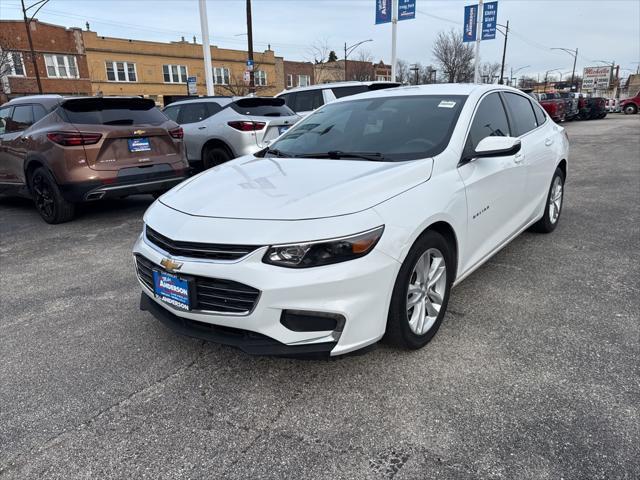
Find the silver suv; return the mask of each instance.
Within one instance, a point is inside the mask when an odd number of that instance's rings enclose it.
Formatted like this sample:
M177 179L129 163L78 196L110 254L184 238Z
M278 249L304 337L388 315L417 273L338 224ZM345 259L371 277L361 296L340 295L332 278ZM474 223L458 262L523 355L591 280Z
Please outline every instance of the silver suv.
M286 106L283 99L264 97L201 97L196 99L183 100L168 105L163 111L170 119L175 121L183 128L187 159L192 166L208 168L218 165L234 158L253 153L267 146L268 141L273 140L293 125L301 118Z
M284 99L288 107L301 116L306 116L314 110L339 98L353 95L369 91L397 87L401 85L400 83L385 81L369 81L365 82L357 81L347 81L313 85L289 89L280 93L275 97Z

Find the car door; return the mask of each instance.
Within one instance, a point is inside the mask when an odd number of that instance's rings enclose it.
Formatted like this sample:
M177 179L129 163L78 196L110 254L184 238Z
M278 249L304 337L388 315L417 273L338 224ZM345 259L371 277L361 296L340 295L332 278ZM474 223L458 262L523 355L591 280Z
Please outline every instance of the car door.
M26 157L29 137L24 132L34 123L33 108L31 104L25 105L21 104L15 106L5 128L5 132L2 140L3 146L2 160L4 164L4 181L19 184L24 183L24 164Z
M0 191L2 191L2 184L7 183L9 174L8 167L9 163L6 148L5 138L11 135L6 131L11 121L11 115L13 111L13 106L0 107Z
M510 92L504 92L503 95L515 134L521 141L521 151L524 155L527 174L525 193L524 221L532 220L539 212L540 208L546 198L547 192L553 171L554 155L553 145L555 141L555 135L549 129L552 124L548 121L544 112L534 110L534 108L541 110L541 108L525 96Z
M511 136L512 127L509 123L503 101L497 91L486 95L479 101L467 134L463 157L471 160L462 162L458 169L459 174L465 186L467 202L467 233L466 250L468 254L462 269L464 271L470 269L516 233L523 225L522 215L526 182L526 172L523 152L508 156L473 158L473 152L481 140L489 136Z
M184 133L184 141L187 157L189 161L197 161L201 160L202 147L212 133L208 133L211 129L208 124L208 118L222 109L216 102L190 102L180 105L176 121L182 126Z

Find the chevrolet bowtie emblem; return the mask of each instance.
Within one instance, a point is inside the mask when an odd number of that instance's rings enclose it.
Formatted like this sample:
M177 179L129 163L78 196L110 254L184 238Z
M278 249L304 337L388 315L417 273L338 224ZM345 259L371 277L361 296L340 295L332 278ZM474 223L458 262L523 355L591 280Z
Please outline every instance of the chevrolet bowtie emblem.
M163 258L160 263L165 268L170 271L173 271L178 270L182 267L183 263L182 262L178 262L168 258Z
M132 133L135 135L142 135L146 133L146 131L144 130L136 130Z

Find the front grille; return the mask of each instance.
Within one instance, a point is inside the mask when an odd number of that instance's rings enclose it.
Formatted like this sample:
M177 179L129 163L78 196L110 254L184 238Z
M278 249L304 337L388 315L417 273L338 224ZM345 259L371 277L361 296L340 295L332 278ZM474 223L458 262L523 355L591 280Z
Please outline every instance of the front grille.
M252 311L261 292L253 287L234 281L189 275L179 275L185 278L192 279L195 290L193 310L198 310L225 313L246 314ZM154 291L153 278L153 270L166 271L166 270L140 255L136 255L137 272L140 279L150 290Z
M146 236L149 241L163 250L174 256L216 260L237 260L247 255L260 247L255 245L238 245L214 244L180 241L173 240L159 233L147 226L146 229Z

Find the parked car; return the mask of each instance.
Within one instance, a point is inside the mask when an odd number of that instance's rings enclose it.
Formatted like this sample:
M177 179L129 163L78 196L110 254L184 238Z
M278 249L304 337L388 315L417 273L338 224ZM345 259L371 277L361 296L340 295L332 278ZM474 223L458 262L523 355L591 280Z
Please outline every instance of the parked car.
M152 100L135 97L66 97L55 95L22 97L14 99L0 107L0 192L32 196L40 216L48 223L60 223L73 219L76 203L106 198L119 197L140 193L161 193L176 185L186 178L188 167L184 153L182 129L158 110Z
M540 104L547 112L552 119L557 122L564 122L567 117L567 109L565 101L558 93L541 93L536 95Z
M607 98L606 101L606 111L609 113L617 113L621 112L620 103L619 99L613 98Z
M589 108L586 97L582 93L572 92L572 96L578 100L578 114L577 118L584 120L588 119L590 114L589 112Z
M606 99L602 97L587 97L587 101L588 117L585 119L601 119L606 117L607 113L606 103Z
M367 346L383 338L400 347L412 349L424 346L436 334L445 314L451 289L529 226L546 233L555 230L561 215L568 157L568 139L564 129L553 122L538 104L514 88L494 85L440 84L379 90L337 100L309 115L262 151L233 160L197 176L164 195L145 212L143 230L133 249L141 295L141 307L179 333L237 346L250 353L341 355Z
M305 116L318 108L339 98L375 90L398 87L401 83L381 81L370 82L348 81L313 85L305 87L296 87L279 93L276 97L285 99L286 104L294 111L301 116Z
M166 107L163 111L170 118L182 126L188 161L192 166L208 168L219 165L231 159L258 151L266 146L267 142L275 139L300 119L285 103L283 99L267 97L203 97L194 99L175 102Z
M633 97L627 98L620 101L620 106L621 110L626 114L636 114L640 109L640 91Z
M565 103L566 120L572 120L577 118L579 114L579 109L578 105L579 103L579 99L575 97L573 93L569 92L558 92L559 97L563 99Z

